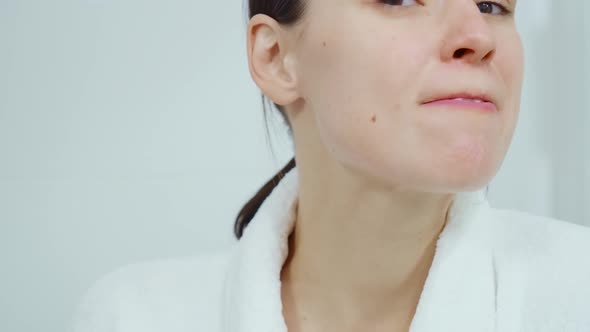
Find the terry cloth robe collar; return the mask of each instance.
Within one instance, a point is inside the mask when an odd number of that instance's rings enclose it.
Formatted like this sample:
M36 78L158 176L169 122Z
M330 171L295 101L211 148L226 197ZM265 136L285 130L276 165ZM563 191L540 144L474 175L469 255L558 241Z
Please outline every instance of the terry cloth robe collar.
M496 303L496 279L491 242L491 229L489 214L489 204L482 191L458 193L451 206L447 222L437 241L435 253L409 332L456 331L474 331L483 332L495 330ZM296 167L284 176L278 185L264 202L239 241L230 263L224 286L223 326L225 332L288 332L282 311L280 272L288 254L288 238L293 228L296 216L298 185L298 173Z

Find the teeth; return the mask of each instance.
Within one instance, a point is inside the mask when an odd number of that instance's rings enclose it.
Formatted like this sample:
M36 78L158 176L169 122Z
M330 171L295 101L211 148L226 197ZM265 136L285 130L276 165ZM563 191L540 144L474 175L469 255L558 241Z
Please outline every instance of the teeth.
M465 101L470 101L478 103L482 103L484 101L477 99L461 98L456 98L452 100Z

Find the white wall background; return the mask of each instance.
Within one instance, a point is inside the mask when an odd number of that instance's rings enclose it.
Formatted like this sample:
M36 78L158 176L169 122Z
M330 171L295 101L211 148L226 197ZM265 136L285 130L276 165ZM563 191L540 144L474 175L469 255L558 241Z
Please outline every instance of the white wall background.
M589 191L590 183L590 104L590 65L588 61L590 54L590 29L586 21L590 16L590 6L588 1L577 0L564 2L547 0L519 0L518 5L518 22L525 47L526 65L522 107L519 123L514 140L504 165L490 187L490 201L497 206L524 210L539 214L551 216L579 223L590 223Z
M283 135L275 140L276 160L271 154L266 141L259 95L247 72L242 9L239 2L180 0L167 1L101 0L20 1L0 0L0 331L65 331L72 309L86 288L99 276L119 266L141 260L190 255L227 245L232 239L233 220L242 203L290 156L289 143ZM520 121L514 141L502 169L490 187L490 199L495 206L524 210L580 223L590 222L589 192L590 91L590 26L584 23L590 13L588 1L520 0L518 20L526 49L526 77Z

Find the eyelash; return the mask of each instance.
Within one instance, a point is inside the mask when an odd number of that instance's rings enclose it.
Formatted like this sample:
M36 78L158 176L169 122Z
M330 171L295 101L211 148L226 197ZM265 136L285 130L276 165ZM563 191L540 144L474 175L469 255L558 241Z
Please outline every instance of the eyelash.
M483 1L476 4L479 5L485 3L486 3L498 6L500 8L501 12L501 13L496 15L503 16L504 16L512 14L512 11L507 8L503 5L497 2L493 1ZM379 0L377 1L385 6L396 7L401 7L403 6L390 5L387 0ZM492 14L487 14L490 15Z

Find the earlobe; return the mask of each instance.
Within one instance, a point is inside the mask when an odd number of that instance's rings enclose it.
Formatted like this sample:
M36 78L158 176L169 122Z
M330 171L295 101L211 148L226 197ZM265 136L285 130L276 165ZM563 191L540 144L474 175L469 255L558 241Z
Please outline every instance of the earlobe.
M298 99L295 65L294 60L287 51L284 32L280 25L273 19L266 15L259 14L254 16L250 21L248 25L247 48L248 46L248 63L251 76L255 83L268 98L278 105L287 105L292 103Z

